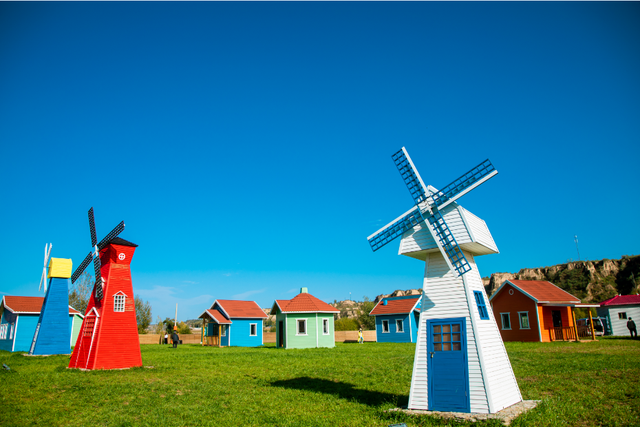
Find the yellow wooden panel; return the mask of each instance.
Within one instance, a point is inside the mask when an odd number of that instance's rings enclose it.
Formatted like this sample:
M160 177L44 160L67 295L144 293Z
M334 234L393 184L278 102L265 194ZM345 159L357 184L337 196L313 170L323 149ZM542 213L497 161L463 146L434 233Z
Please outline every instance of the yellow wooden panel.
M72 259L51 258L49 264L49 268L48 279L53 277L58 278L70 278L72 273Z

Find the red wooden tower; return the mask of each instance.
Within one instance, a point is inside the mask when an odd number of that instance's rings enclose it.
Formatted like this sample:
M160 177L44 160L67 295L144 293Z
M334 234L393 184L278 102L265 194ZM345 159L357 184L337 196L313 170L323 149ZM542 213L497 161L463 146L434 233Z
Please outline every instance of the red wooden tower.
M69 368L91 369L119 369L142 366L132 283L130 269L130 264L137 245L117 237L112 237L124 229L124 222L120 225L98 244L95 243L95 228L93 224L93 211L90 209L89 216L95 252L90 253L74 275L76 280L93 257L96 273L96 282L87 309L79 337L71 357Z

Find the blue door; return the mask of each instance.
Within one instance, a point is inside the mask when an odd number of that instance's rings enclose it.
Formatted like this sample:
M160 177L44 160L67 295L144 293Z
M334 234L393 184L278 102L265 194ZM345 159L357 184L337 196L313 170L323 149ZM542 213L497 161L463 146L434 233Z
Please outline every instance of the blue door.
M466 323L464 318L452 318L450 319L433 319L427 321L428 335L428 400L429 410L464 412L470 412L466 333Z

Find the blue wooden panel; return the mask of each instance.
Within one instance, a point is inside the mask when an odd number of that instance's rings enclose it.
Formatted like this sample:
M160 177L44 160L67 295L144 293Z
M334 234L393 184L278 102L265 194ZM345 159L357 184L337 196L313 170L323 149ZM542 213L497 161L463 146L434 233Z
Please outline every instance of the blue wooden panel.
M428 337L427 341L428 381L428 410L470 412L468 361L467 356L466 333L466 320L462 318L452 318L450 319L432 319L427 321Z
M254 347L262 345L262 319L250 319L232 318L233 323L230 327L231 333L231 346L250 347ZM250 324L256 324L256 336L250 336Z
M412 342L409 326L410 318L409 314L399 314L397 315L380 315L376 316L376 334L378 342ZM383 333L383 320L389 321L389 333ZM403 332L398 332L396 325L397 320L403 320ZM411 328L414 328L413 324Z
M14 323L16 316L11 313L5 309L2 314L2 316L0 319L0 324L7 324L7 332L6 339L0 339L0 350L10 351L12 350L13 338L10 339L10 333L11 323Z
M15 334L15 338L14 351L22 351L29 352L32 342L34 333L39 319L39 315L29 315L24 314L17 316L17 326Z
M33 343L31 354L38 355L67 354L71 353L70 343L71 337L71 325L69 313L68 294L68 290L70 283L70 279L62 278L51 278L38 321L40 327L36 326L37 334Z
M417 341L418 332L419 318L420 313L415 311L414 311L412 315L410 316L411 322L411 330L412 338L411 342L416 343Z

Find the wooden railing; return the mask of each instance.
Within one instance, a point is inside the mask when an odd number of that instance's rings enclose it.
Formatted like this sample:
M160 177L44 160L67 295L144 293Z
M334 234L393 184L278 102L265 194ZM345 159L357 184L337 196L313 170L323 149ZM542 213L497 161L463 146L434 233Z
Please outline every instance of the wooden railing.
M335 342L357 342L358 336L358 331L335 331ZM183 344L201 344L201 335L198 333L194 334L185 334L179 335ZM158 344L160 340L160 336L157 334L140 334L139 336L140 344ZM263 343L276 343L276 332L263 332ZM363 337L366 342L376 342L376 330L370 331L363 331ZM219 337L205 337L205 345L210 345L217 346L217 341L214 341ZM169 336L169 344L171 344L171 339Z
M576 335L574 327L555 327L550 329L549 328L550 337L551 341L576 341Z

